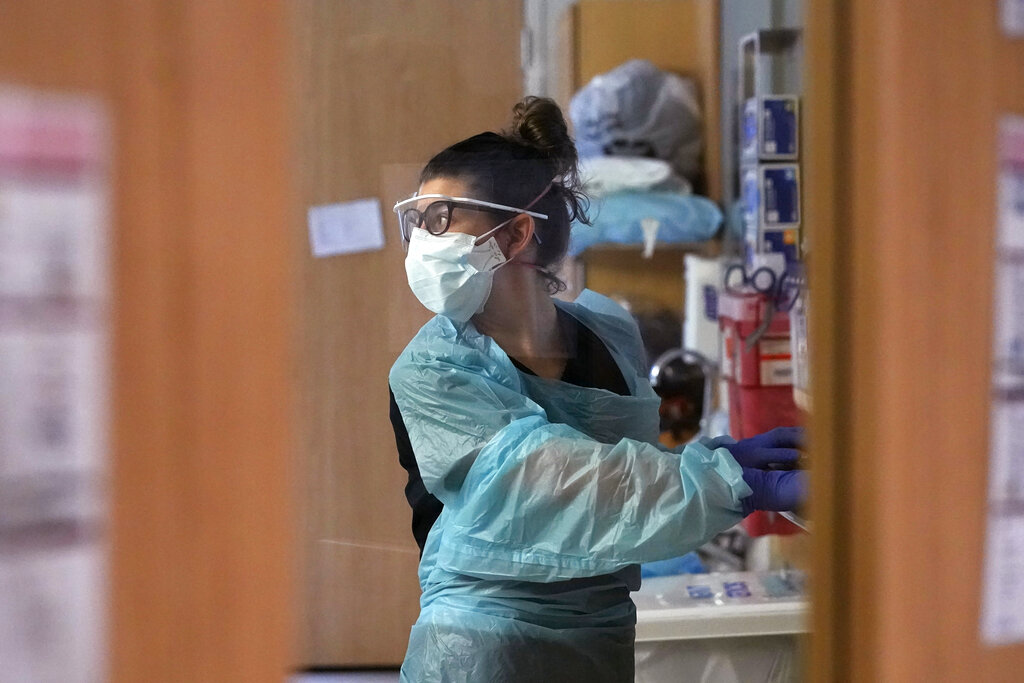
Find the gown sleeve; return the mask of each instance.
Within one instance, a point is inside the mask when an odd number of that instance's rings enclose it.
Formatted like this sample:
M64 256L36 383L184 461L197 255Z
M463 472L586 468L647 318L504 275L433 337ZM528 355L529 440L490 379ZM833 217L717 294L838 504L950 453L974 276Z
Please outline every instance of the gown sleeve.
M567 425L549 422L545 410L507 382L460 359L410 355L401 358L391 371L390 384L403 415L425 488L443 503L446 522L436 558L439 568L476 577L552 581L611 573L629 565L679 556L695 548L742 519L740 499L751 494L738 465L726 449L694 442L677 454L640 440L624 439L612 444L598 442Z

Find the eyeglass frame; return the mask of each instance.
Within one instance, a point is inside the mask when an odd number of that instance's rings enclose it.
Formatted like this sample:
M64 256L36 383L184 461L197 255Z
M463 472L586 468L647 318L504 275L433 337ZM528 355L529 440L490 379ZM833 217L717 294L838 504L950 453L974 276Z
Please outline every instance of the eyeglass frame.
M415 195L407 199L399 201L393 206L393 210L398 218L398 224L401 240L406 246L412 237L406 238L403 228L402 206L423 199L436 199L437 201L431 202L420 214L425 214L426 209L439 202L468 205L460 208L483 210L505 211L516 214L524 214L540 219L548 219L548 215L526 209L494 203L472 198L456 197L440 194L426 194L422 195ZM432 235L439 236L447 233L450 228L446 227L444 231L436 234L427 230ZM533 235L539 244L543 243L535 230ZM449 218L454 208L449 207Z

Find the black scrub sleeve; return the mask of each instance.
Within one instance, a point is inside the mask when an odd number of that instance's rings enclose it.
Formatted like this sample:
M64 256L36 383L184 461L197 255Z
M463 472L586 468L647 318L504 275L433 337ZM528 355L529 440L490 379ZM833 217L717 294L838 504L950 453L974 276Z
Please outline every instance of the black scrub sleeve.
M408 475L408 481L405 488L405 494L412 511L412 531L419 548L421 557L428 534L443 508L442 502L428 492L423 483L404 422L392 391L389 386L390 408L390 418L395 436L400 465L405 469Z

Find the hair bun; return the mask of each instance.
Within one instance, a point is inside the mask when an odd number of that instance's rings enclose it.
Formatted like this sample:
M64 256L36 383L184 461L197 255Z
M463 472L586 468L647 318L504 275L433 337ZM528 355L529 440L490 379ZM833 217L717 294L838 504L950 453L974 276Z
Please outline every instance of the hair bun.
M519 142L535 149L551 161L555 175L572 177L576 175L577 159L577 151L574 143L568 132L568 126L560 108L552 99L533 96L529 96L514 105L510 136Z

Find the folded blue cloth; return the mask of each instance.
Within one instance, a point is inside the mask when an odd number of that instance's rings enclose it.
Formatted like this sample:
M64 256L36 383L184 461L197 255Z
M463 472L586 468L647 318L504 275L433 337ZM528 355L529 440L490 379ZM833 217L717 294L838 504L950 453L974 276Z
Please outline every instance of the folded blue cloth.
M723 222L723 214L718 205L706 197L670 192L648 191L644 192L618 192L592 201L591 210L593 225L574 224L570 237L569 255L576 256L592 246L610 244L642 246L645 242L641 221L650 217L658 222L657 244L676 244L701 242L714 238Z

